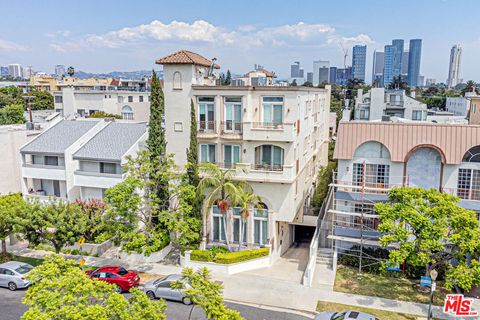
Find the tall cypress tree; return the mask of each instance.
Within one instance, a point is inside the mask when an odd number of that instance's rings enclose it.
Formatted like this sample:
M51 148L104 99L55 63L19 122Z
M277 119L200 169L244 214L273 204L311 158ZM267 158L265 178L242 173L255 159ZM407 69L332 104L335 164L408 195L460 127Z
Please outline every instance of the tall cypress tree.
M198 186L199 181L198 168L198 151L197 128L197 124L195 107L192 99L191 102L191 121L190 144L187 150L187 168L186 170L188 182L195 187Z
M150 114L148 132L147 147L152 157L158 159L157 163L161 166L165 160L166 148L165 130L164 115L165 111L164 104L164 96L163 91L160 85L160 82L154 70L152 72L151 92L150 99ZM155 181L151 191L153 193L157 196L158 204L162 210L169 207L169 200L168 181Z

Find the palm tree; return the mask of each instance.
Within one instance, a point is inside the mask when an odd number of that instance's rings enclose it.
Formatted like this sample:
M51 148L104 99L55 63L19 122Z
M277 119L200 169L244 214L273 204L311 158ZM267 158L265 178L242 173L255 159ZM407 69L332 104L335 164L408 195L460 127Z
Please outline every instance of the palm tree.
M243 229L246 224L246 220L249 216L250 208L255 207L260 207L261 200L260 196L257 195L248 191L243 190L243 188L239 187L241 188L237 188L237 193L234 195L233 200L234 205L241 208L240 214L239 233L239 243L238 250L239 252L243 242L243 236L244 232Z
M238 187L247 190L252 190L251 186L248 183L234 179L237 170L234 168L223 170L212 163L202 163L200 166L200 171L203 176L199 183L197 190L200 194L206 194L203 206L203 234L205 237L207 228L206 223L208 211L213 204L217 203L218 206L223 217L223 223L228 250L231 251L229 239L229 236L226 231L226 220L229 203L238 191Z

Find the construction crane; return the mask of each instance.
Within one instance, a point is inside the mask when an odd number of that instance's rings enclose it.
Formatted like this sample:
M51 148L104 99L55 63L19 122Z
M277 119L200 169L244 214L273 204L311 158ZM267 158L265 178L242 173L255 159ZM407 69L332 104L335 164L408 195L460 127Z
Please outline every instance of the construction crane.
M344 54L344 56L343 81L346 81L346 63L348 55L348 49L346 49L342 43L340 45ZM349 106L349 103L346 98L346 92L347 92L345 88L343 89L344 99L344 103L346 108L350 107Z

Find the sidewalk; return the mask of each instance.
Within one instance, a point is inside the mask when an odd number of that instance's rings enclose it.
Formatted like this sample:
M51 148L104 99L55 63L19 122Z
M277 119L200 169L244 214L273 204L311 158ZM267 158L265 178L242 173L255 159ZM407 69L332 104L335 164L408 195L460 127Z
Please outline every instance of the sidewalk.
M211 273L214 279L223 283L225 300L260 306L273 307L308 313L313 315L318 301L323 301L377 309L426 317L428 310L428 305L424 304L344 293L316 288L306 287L296 282L277 279L256 273L246 273L230 275L219 273ZM164 275L175 273L181 273L182 267L158 263L137 265L133 264L128 264L116 258L89 257L86 260L86 265L97 266L108 264L120 264L128 268L153 274ZM9 252L17 255L40 258L52 253L47 251L29 249L22 245L15 245L8 248ZM458 317L451 317L444 314L441 307L433 306L434 317L440 319L462 319ZM474 308L480 311L480 304L478 300ZM69 258L78 259L78 256L64 255Z

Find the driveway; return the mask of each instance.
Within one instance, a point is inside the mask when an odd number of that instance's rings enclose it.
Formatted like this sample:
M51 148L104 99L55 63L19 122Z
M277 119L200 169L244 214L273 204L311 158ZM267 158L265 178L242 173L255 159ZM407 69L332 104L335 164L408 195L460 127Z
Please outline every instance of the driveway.
M295 245L290 248L279 258L274 262L272 266L265 268L244 272L244 274L255 275L267 278L271 278L281 280L294 282L300 284L302 283L303 275L308 262L309 254L309 243L301 243L296 246Z

